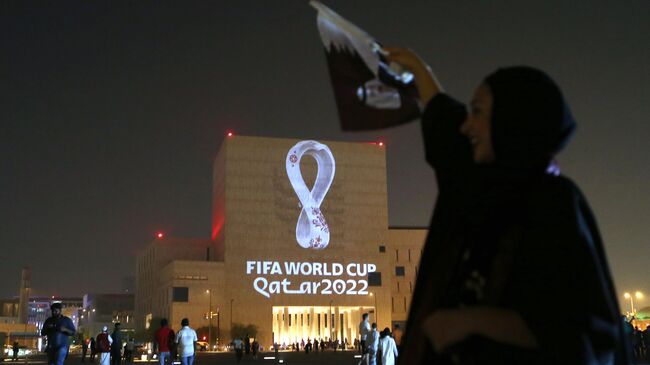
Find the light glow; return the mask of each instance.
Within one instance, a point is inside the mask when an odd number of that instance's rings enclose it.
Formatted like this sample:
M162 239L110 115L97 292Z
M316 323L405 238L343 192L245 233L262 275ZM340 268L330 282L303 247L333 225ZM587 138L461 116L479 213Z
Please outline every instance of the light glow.
M158 232L156 235L157 238L163 238L164 236L165 235L161 232Z

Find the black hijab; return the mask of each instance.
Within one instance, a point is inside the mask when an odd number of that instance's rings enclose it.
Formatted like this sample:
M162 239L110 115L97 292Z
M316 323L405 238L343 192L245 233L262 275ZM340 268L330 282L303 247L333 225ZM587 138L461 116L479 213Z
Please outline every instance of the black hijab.
M549 76L540 70L526 66L515 66L499 69L485 78L485 82L491 90L493 98L492 117L492 137L496 164L501 167L522 169L546 169L553 158L569 141L575 129L575 122L559 88Z

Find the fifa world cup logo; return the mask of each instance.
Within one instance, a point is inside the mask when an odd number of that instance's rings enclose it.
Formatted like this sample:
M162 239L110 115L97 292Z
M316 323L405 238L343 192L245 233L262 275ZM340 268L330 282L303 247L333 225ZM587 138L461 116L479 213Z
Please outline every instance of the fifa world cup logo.
M315 249L324 249L329 244L330 236L329 228L320 206L332 183L335 173L335 160L329 148L325 145L312 140L299 142L290 149L286 158L286 169L289 180L300 201L302 208L296 226L296 238L299 245L304 248ZM311 155L317 162L317 174L314 185L311 190L307 187L301 173L300 166L301 158L305 155Z

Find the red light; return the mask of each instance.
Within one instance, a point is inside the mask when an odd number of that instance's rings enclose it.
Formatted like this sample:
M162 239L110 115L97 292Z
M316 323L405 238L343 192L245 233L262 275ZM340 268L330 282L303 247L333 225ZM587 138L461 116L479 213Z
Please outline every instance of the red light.
M228 132L227 135L228 137L232 137L233 135L233 133L232 132Z
M204 342L206 340L206 336L203 336L202 340L203 338Z
M156 237L159 238L163 238L164 234L163 236L163 233L160 232L156 234Z
M379 143L378 141L378 145L381 146L379 147L384 146L384 143L380 141Z

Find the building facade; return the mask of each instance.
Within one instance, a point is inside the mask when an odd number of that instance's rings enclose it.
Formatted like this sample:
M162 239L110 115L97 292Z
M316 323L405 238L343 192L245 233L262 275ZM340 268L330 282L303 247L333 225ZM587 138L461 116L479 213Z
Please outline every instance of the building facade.
M236 136L225 139L215 160L213 172L213 201L212 237L192 239L158 237L138 255L136 266L136 327L158 327L157 318L167 318L175 329L179 329L181 318L188 318L193 328L212 325L210 343L231 341L230 330L238 324L257 326L257 339L266 347L275 342L282 344L315 338L353 342L363 313L369 313L380 329L405 321L426 229L388 229L386 161L384 146L368 143L325 142Z

